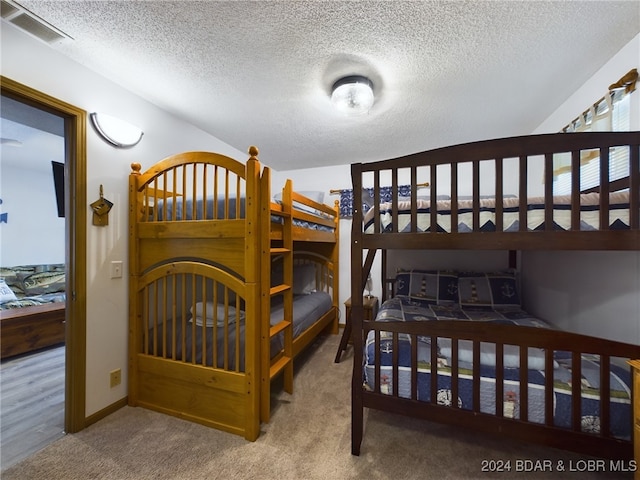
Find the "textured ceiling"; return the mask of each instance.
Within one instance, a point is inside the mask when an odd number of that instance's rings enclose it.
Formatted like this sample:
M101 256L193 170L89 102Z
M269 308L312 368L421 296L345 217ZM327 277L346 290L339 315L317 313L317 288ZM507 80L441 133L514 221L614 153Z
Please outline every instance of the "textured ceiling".
M640 31L640 7L638 1L427 1L415 2L329 1L228 1L54 1L20 0L20 4L73 38L54 43L52 47L244 152L250 144L259 146L261 161L279 170L377 160L456 143L530 133L597 70ZM335 80L349 74L366 75L373 81L376 101L367 116L347 117L332 108L328 91Z

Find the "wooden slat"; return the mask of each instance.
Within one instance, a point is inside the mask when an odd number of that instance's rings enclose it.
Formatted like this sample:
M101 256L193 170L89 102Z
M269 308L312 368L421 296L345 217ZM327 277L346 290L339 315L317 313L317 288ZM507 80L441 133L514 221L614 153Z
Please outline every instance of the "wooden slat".
M392 177L391 181L392 191L392 214L393 218L397 218L398 212L398 173L397 169L392 169L391 172ZM392 232L398 232L398 227L397 222L393 222Z
M478 160L472 160L472 188L473 216L472 227L474 232L478 232L481 226L480 223L480 210L479 212L480 204L480 164Z
M553 220L554 222L553 209L554 202L553 193L553 155L549 153L545 155L544 172L544 206L545 216L544 224L547 231L553 230Z
M438 367L438 361L437 354L438 356L437 345L437 336L430 336L430 343L431 346L430 351L431 355L430 366L430 401L433 405L437 403L438 379L437 371Z
M437 166L432 164L430 167L430 226L431 224L430 232L437 232L437 225L438 221L437 216ZM412 231L417 231L417 215L416 219L411 221L412 227ZM416 194L412 195L415 198L417 191ZM412 197L412 203L414 201Z
M495 396L496 408L495 414L499 417L504 417L504 347L502 343L496 343L496 379L495 383L496 392Z
M500 232L504 230L504 188L503 159L498 157L495 161L495 180L496 184L495 186L496 190L495 197L496 204L495 209L495 219L496 231Z
M554 404L555 394L554 396L553 374L554 352L550 349L545 349L545 379L551 379L546 381L545 382L544 394L545 416L545 425L550 426L554 426L554 414L555 408Z
M451 228L451 232L454 233L458 232L458 162L451 163Z
M392 339L392 363L393 367L392 372L392 386L393 384L392 394L397 397L399 394L399 342L398 333L394 332Z
M600 206L599 213L600 215L599 230L609 230L609 196L610 192L609 185L609 148L600 148L600 191L599 202Z
M276 335L292 325L293 324L289 321L284 320L279 322L275 325L271 326L269 335L271 339L272 338Z
M411 232L417 232L417 203L418 199L417 197L418 189L417 185L418 181L417 174L417 168L412 166L411 171L411 212L410 214ZM433 205L433 194L436 189L432 188L431 193L431 202Z
M374 232L378 233L382 233L382 227L380 219L380 201L374 201ZM380 173L378 170L374 175L374 198L379 200L380 196Z
M527 202L528 194L527 186L528 178L528 157L525 155L521 155L519 159L519 184L518 188L519 194L519 232L527 232L528 228Z
M472 379L472 409L477 412L480 412L480 378L481 380L480 371L480 342L474 340L472 343L473 356Z
M380 364L381 366L380 353L381 349L380 336L380 330L375 329L374 344L375 348L374 353L375 362L374 373L375 371L374 378L375 378L374 389L377 393L381 393L380 376L381 371Z
M457 409L458 408L459 386L459 361L458 338L454 336L451 340L451 371L451 406Z
M288 366L291 360L287 357L281 357L270 366L269 373L269 378L272 379L281 372Z
M632 230L636 230L640 229L640 145L636 145L629 146L630 176L629 184L630 192L630 227Z
M364 249L391 248L415 250L425 248L434 249L497 250L537 250L544 248L550 250L637 250L640 240L640 232L636 230L619 230L595 231L562 231L492 232L471 232L453 235L445 233L440 234L422 233L413 235L405 233L388 233L381 235L364 235L361 243Z
M419 343L418 337L415 335L411 337L411 399L418 400L418 341Z
M571 421L572 429L577 430L581 429L581 419L582 415L581 408L581 395L582 377L581 373L582 369L581 362L581 356L573 350L572 354L571 367Z
M611 413L610 376L611 367L610 358L608 355L600 355L600 386L599 390L600 404L600 424L601 434L606 437L611 437Z
M528 348L524 345L519 345L520 364L519 373L519 384L520 394L519 398L520 408L520 414L519 419L522 421L527 422L529 418L528 414L529 412L529 381Z
M269 292L272 297L280 294L291 289L291 286L286 284L282 284L271 287Z

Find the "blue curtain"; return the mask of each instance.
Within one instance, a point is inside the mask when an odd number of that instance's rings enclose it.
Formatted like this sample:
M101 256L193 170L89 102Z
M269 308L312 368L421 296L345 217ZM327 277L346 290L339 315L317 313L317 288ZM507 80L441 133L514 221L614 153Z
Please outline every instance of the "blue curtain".
M353 189L344 189L340 191L340 218L348 218L353 216ZM365 212L373 206L372 202L374 188L363 188L363 202L362 211ZM380 202L391 202L393 192L392 187L380 187ZM411 194L411 185L400 185L398 188L398 197L409 197Z

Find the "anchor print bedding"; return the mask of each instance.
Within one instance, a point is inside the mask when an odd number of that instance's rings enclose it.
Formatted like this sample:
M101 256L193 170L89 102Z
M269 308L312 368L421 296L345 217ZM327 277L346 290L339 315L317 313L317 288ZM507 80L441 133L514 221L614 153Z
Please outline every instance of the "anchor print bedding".
M481 282L459 283L459 275L448 272L433 272L426 280L421 272L419 282L411 282L409 278L399 279L398 290L406 292L382 303L376 321L405 321L469 320L547 328L553 328L547 323L528 314L518 305L517 292L504 283L494 285L505 294L504 298L493 298L494 304L482 299L485 292L478 288ZM503 416L510 418L520 419L520 399L524 393L518 380L519 356L518 347L505 345L503 358L504 370L504 391L496 392L495 345L482 342L480 359L480 412L496 415L496 395L503 397ZM437 403L451 406L455 401L460 408L471 410L473 406L472 374L473 360L470 341L460 340L458 354L458 399L452 398L451 377L451 339L439 338L436 348L438 361ZM610 414L610 432L617 438L629 439L631 435L631 375L625 364L612 362L610 377L611 407ZM600 429L599 398L598 389L600 382L599 357L583 355L581 359L582 390L581 413L583 431L597 433ZM571 353L556 351L554 355L554 424L559 427L571 427ZM527 392L529 422L541 423L545 421L544 401L545 397L544 381L545 355L541 349L528 348L529 366ZM418 337L418 379L417 392L418 400L429 402L431 393L431 338ZM398 345L399 370L398 381L399 397L411 398L411 336L400 333ZM382 393L391 395L393 391L393 345L390 332L381 332L380 349L380 381ZM366 343L364 372L365 388L374 389L375 371L375 343L374 332L370 330ZM476 307L466 301L475 295ZM458 290L451 287L456 279Z

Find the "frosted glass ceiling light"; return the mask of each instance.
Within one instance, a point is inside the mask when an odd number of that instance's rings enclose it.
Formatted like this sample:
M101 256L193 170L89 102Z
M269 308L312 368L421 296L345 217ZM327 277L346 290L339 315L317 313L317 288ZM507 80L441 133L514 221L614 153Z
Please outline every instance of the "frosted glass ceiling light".
M332 88L331 101L338 110L348 114L358 114L367 113L374 103L373 84L368 78L361 76L348 76L340 79L335 82Z
M143 135L143 133L141 129L122 120L105 114L99 114L94 112L90 114L91 121L98 134L106 141L115 147L124 148L132 147L139 143Z

